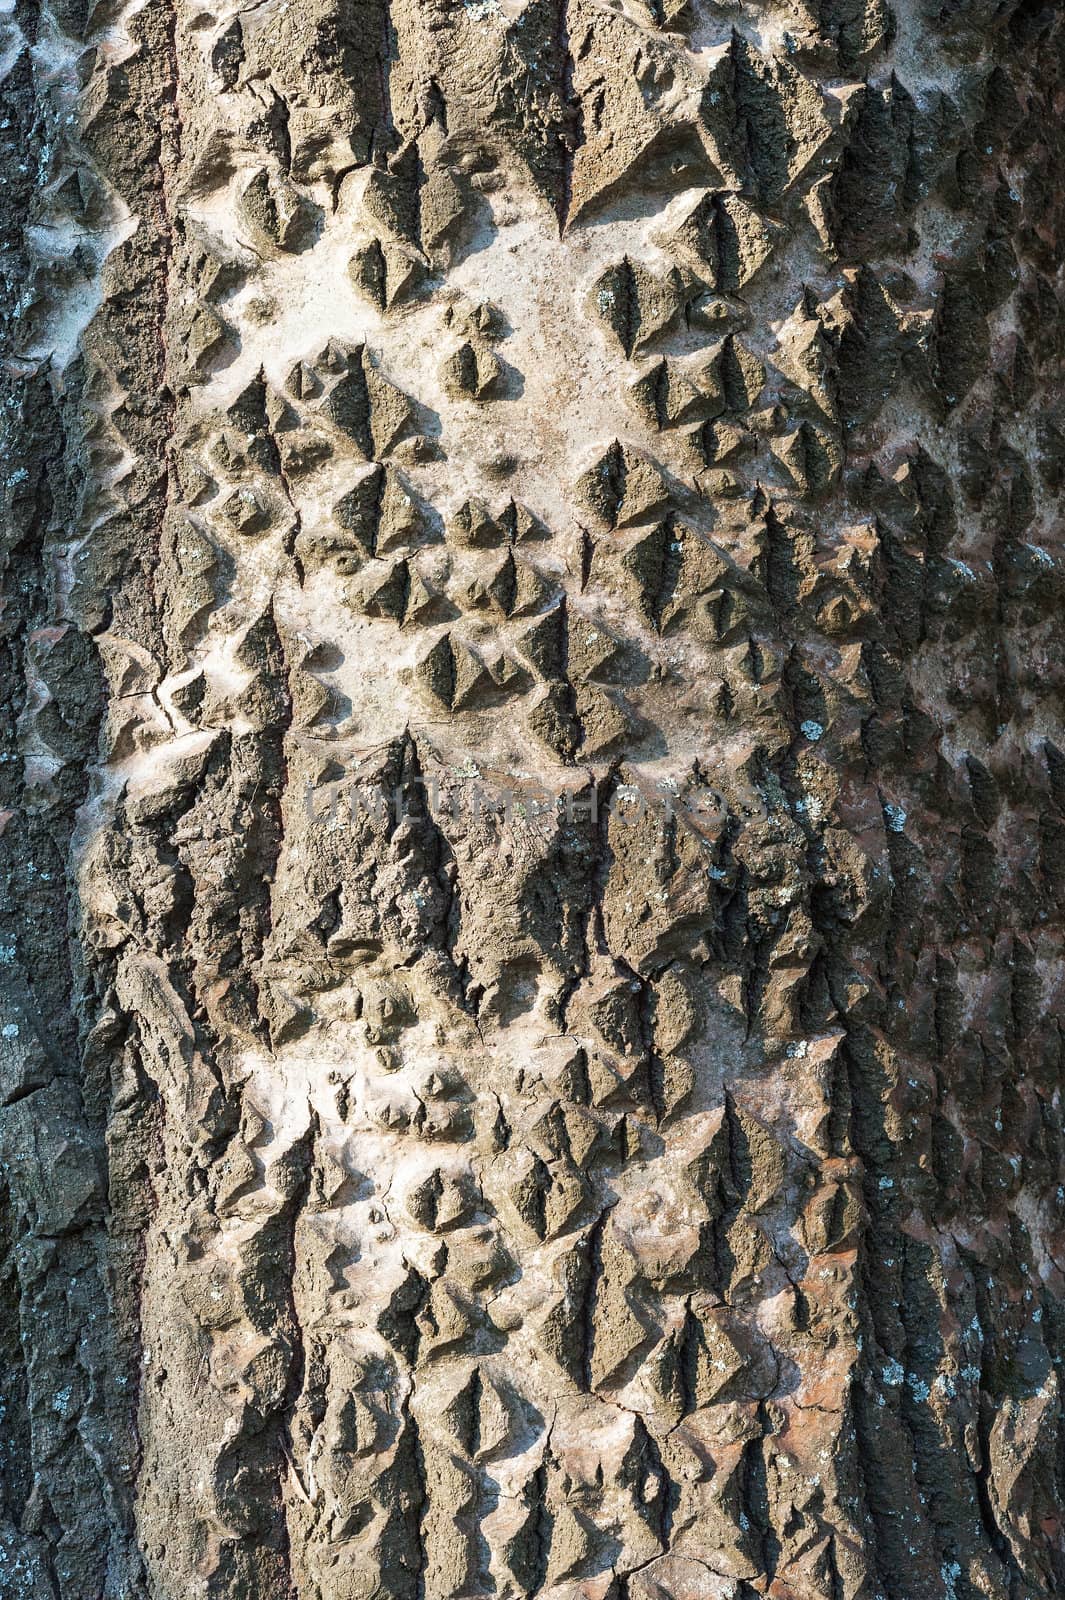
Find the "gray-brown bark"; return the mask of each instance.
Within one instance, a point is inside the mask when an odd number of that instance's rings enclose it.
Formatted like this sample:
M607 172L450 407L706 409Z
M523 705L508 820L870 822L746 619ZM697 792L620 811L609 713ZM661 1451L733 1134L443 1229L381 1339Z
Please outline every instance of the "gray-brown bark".
M1034 1600L1063 1592L1061 922L1065 764L1061 711L1062 45L1057 7L1034 0L463 0L264 0L236 11L162 0L85 9L75 2L2 14L5 329L0 952L0 1596L532 1600Z

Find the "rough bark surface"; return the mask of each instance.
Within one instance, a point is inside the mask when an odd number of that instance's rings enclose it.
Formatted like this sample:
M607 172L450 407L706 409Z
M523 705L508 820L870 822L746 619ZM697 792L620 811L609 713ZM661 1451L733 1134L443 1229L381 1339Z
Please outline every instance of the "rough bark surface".
M502 1600L1036 1600L1065 1593L1062 899L1065 888L1065 732L1061 731L1065 26L1047 0L260 0L243 8L182 0L16 0L0 14L4 364L0 997L0 1594L44 1600L433 1600L496 1595Z

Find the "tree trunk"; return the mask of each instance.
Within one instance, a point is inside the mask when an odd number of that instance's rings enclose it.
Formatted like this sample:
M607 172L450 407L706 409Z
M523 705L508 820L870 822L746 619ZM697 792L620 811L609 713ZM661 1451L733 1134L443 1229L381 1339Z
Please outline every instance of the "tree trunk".
M1 17L5 367L0 1140L0 1594L44 1600L751 1600L1035 1600L1065 1593L1062 922L1065 858L1061 533L1064 26L1051 0L278 0L214 10L177 0L15 2Z

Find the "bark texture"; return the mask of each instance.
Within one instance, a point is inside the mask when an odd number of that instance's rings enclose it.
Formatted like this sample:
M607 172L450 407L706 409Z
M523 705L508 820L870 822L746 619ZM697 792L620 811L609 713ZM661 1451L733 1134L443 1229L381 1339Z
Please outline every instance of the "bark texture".
M3 370L0 848L0 1595L46 1600L751 1600L1048 1600L1065 1592L1062 901L1065 890L1065 733L1062 728L1065 28L1054 0L270 0L237 8L211 0L16 0L0 14Z

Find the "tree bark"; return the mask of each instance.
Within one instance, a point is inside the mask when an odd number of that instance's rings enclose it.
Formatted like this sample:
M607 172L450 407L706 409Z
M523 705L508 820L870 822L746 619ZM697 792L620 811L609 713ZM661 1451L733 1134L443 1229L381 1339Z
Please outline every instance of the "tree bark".
M1063 23L1052 0L262 0L238 10L173 0L16 2L1 15L4 472L0 808L0 1594L44 1600L533 1600L1046 1600L1065 1591L1062 897L1065 890L1065 734L1062 730Z

